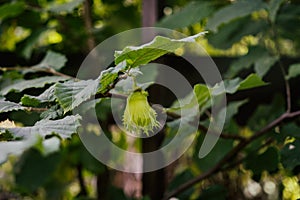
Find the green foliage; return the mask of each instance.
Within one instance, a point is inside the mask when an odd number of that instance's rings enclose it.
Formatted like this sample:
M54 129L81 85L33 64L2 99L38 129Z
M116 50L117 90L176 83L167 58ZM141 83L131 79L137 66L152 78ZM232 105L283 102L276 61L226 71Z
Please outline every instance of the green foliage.
M89 99L92 95L96 94L97 89L99 84L99 80L90 80L84 81L86 80L82 80L80 81L69 81L64 83L60 83L56 84L55 89L55 94L59 103L62 107L63 108L65 113L73 109L79 105L83 102Z
M52 68L58 71L63 67L64 67L67 60L65 56L61 54L52 51L48 51L46 55L41 62L37 65L31 68L37 70L41 68Z
M203 191L201 195L198 199L199 200L203 200L207 199L214 200L225 200L226 198L226 188L224 186L220 185L215 185L213 186L208 188Z
M62 12L70 13L81 4L82 4L84 0L76 0L62 4L52 3L48 8L49 11L57 13L64 13Z
M288 74L286 78L290 79L296 77L300 74L300 64L298 63L296 64L292 64L294 65L289 66L289 69Z
M12 84L3 88L2 89L0 94L2 95L6 95L10 92L14 91L15 92L21 92L26 89L33 88L42 88L46 86L48 84L56 83L57 82L66 80L68 78L56 76L46 76L44 77L40 77L35 79L25 80L19 80Z
M31 127L5 128L0 127L0 131L7 130L14 136L17 137L29 137L37 133L43 137L52 134L57 133L60 137L65 138L70 138L72 134L77 132L77 128L80 126L79 119L80 121L80 116L76 115L74 116L66 116L65 118L56 120L50 120L44 119L40 121L36 122L36 124L35 125Z
M22 158L17 164L15 168L16 172L16 184L21 188L19 189L25 191L27 193L32 193L36 192L39 187L46 184L47 180L52 176L59 163L60 155L58 154L50 154L52 155L46 157L42 155L39 151L35 150L30 150L26 152ZM37 166L36 163L40 163Z
M220 25L227 23L233 20L250 14L254 12L254 11L258 11L262 9L266 8L267 5L262 1L260 0L240 0L219 10L214 13L212 17L208 20L207 24L207 28L215 32Z
M157 24L157 26L162 27L173 29L178 28L183 28L192 24L194 24L204 19L210 15L214 12L215 8L211 2L193 1L189 3L186 6L178 12L172 15L168 16L167 16L161 20Z
M9 111L18 110L23 110L26 108L24 107L19 104L13 102L5 101L0 100L0 113L9 112Z
M0 7L0 19L3 20L17 16L23 12L25 8L25 4L22 2L15 2L13 3L9 3L5 4Z
M167 37L158 36L152 41L139 47L126 47L124 50L115 52L115 63L116 65L122 62L122 61L126 61L127 65L128 65L133 68L139 66L146 64L168 53L172 53L173 52L177 49L183 46L184 44L189 43L195 42L196 41L194 40L200 36L204 35L204 33L198 33L196 35L177 40L173 39L165 38Z
M300 143L299 139L291 143L285 145L285 146L281 151L281 160L284 167L289 170L293 170L295 168L300 165L300 161L299 156L297 153L298 152L300 147Z
M254 175L261 175L262 172L266 170L267 171L270 173L274 173L278 168L279 160L278 150L276 148L272 147L271 147L261 154L257 155L250 155L245 164L247 168L253 171Z
M9 51L23 59L14 61L15 67L11 66L10 60L3 59L0 70L0 164L14 164L14 183L3 188L18 193L22 198L43 199L96 199L92 194L101 193L101 189L94 188L95 176L100 186L103 178L108 194L107 199L132 199L113 185L117 179L115 174L91 155L81 142L78 133L94 135L104 134L120 148L141 151L143 143L139 140L133 142L129 140L123 130L119 130L111 116L112 107L116 107L119 113L123 112L121 102L138 87L149 91L151 103L155 102L162 95L155 92L155 82L159 66L154 64L157 59L168 54L175 56L177 50L194 43L203 44L210 54L228 57L229 62L221 61L218 65L226 79L223 83L205 84L199 80L194 80L193 90L181 99L175 99L169 107L158 109L163 115L167 115L162 138L156 142L159 148L175 141L183 147L192 139L196 138L194 143L178 161L172 167L164 169L170 176L167 183L161 180L155 187L166 188L166 193L174 191L178 199L235 199L237 194L241 195L240 199L246 199L246 184L227 184L256 181L258 185L272 179L276 186L276 198L281 199L282 190L291 189L280 183L287 175L296 177L299 173L300 128L299 123L299 95L294 92L298 82L300 71L299 61L295 57L300 56L299 22L300 6L295 1L279 0L264 1L260 0L241 0L221 2L217 0L182 1L166 1L174 13L162 18L156 25L160 27L175 28L191 36L179 39L174 39L158 36L148 43L137 46L126 46L123 50L115 49L114 62L93 79L81 80L65 73L77 74L73 70L80 65L76 56L89 50L91 40L97 44L109 36L126 29L139 26L141 1L89 1L91 16L87 16L83 0L66 1L62 0L52 1L14 1L0 5L1 51ZM217 144L206 157L199 159L199 151L206 135L216 133L206 133L210 122L225 118L225 124ZM81 108L84 115L94 111L104 130L92 125L82 126L80 114L74 114ZM228 101L226 109L218 107L219 100L224 93ZM275 198L263 190L256 198ZM217 106L217 116L211 116L211 106ZM112 102L112 92L120 99ZM291 88L292 95L283 90ZM151 200L146 195L139 199ZM196 180L202 180L201 184L195 185ZM180 68L190 72L185 65ZM2 184L0 180L0 199L2 190ZM200 124L198 128L193 126L195 122ZM79 188L74 187L79 179ZM200 118L196 119L199 108ZM202 31L210 31L205 35ZM162 96L168 100L169 96ZM177 192L186 186L181 192Z

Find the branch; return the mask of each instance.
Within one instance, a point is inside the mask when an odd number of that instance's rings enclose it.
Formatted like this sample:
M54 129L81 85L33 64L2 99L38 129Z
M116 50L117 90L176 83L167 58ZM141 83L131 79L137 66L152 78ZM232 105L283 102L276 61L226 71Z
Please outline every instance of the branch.
M83 165L79 164L76 166L77 170L77 174L80 188L80 192L79 192L78 196L86 196L87 194L87 190L84 179L82 172L83 168L82 170L82 166Z
M31 111L38 112L43 112L48 110L48 108L42 108L30 107L26 107L25 110L31 112Z
M230 139L237 140L241 141L246 139L245 137L237 135L225 133L222 133L220 136L221 138L226 139ZM178 114L173 112L167 111L167 114L168 116L173 118L174 119L178 119L182 117ZM198 126L198 130L200 130L204 132L205 133L207 133L208 129L208 128L199 123ZM215 135L219 135L219 133L212 131L210 131L210 133ZM191 121L190 123L192 123Z
M209 177L214 174L223 170L224 170L223 166L230 161L242 150L249 144L256 139L260 137L266 133L271 129L276 126L284 120L288 118L292 118L300 115L300 109L299 111L293 112L292 113L288 112L283 113L282 115L267 125L259 131L257 131L254 135L249 138L245 140L241 140L238 144L237 146L236 146L221 159L212 169L189 181L180 186L176 189L165 195L164 200L166 200L184 191L195 184Z
M92 25L91 9L90 0L85 0L84 2L83 17L86 31L88 36L87 41L88 50L90 51L96 46L94 38L92 34L93 23Z
M24 70L31 69L37 72L44 72L54 75L63 77L77 80L77 78L71 76L66 74L61 73L50 67L44 68L37 68L25 67L21 67L17 66L19 67L0 67L0 71L14 71L12 70L20 71Z

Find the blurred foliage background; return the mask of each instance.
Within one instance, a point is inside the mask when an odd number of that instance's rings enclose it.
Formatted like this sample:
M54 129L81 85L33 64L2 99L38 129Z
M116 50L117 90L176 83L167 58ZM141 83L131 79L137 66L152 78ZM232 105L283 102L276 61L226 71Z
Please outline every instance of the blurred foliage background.
M300 106L299 80L300 70L300 1L293 0L157 0L154 8L145 8L141 0L0 0L0 44L1 90L23 75L15 71L6 69L23 66L33 66L40 62L49 50L65 56L64 67L59 72L74 76L87 53L102 41L111 36L126 30L143 26L142 22L145 12L150 12L158 18L155 26L177 30L187 35L192 35L205 30L209 32L200 43L217 64L225 80L232 80L237 77L244 78L253 72L270 85L258 89L243 91L227 95L229 102L229 118L224 131L243 137L249 138L283 113L287 108L289 112L299 110ZM58 144L54 141L59 150L48 153L42 140L19 156L12 156L0 166L0 199L156 199L160 199L169 192L177 189L186 182L210 170L239 142L234 139L220 139L213 151L203 159L196 157L204 135L198 134L197 141L184 156L161 172L143 175L122 173L108 168L100 163L89 154L76 135ZM253 139L245 149L241 149L234 158L225 163L226 170L220 170L198 183L191 185L182 192L175 195L178 199L276 199L295 200L300 198L300 122L298 117L283 120L261 137ZM38 113L21 111L11 111L0 115L0 122L9 119L22 126L33 125L40 117ZM16 92L1 93L1 97L18 103L24 93ZM39 95L44 89L39 88L28 91L32 95ZM176 66L180 65L173 54L168 62ZM104 111L99 118L109 121L108 111ZM5 134L1 134L0 141L6 141ZM112 134L117 130L113 129L105 130ZM127 145L121 138L119 142L123 145ZM33 76L44 76L42 73Z

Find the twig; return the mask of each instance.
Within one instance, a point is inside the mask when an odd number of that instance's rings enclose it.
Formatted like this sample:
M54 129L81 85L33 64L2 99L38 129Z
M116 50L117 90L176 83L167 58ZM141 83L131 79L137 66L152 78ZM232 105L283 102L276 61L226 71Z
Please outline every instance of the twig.
M184 191L193 185L209 177L214 174L223 170L223 166L228 162L232 160L235 156L249 144L256 139L260 137L266 133L271 129L276 126L284 120L288 118L292 118L300 115L300 109L299 111L293 112L292 113L286 112L284 113L279 117L267 125L262 129L249 138L245 140L241 140L238 144L237 146L236 146L221 159L212 169L189 181L180 186L176 189L165 195L164 200L166 200Z
M72 79L76 79L77 81L77 78L71 76L57 71L55 69L48 67L50 68L48 68L44 70L40 70L54 75L63 77Z
M226 139L240 140L241 141L246 139L245 137L237 135L229 134L225 133L221 133L220 136L221 138ZM167 111L167 114L168 116L173 118L174 119L178 119L182 117L178 114L173 112ZM205 133L209 132L208 131L208 128L199 123L198 126L198 130L200 130L204 132ZM219 135L220 134L211 130L210 133L215 135ZM190 123L192 123L191 121Z
M30 107L26 107L25 110L31 112L31 111L38 112L43 112L48 110L48 108L42 108Z

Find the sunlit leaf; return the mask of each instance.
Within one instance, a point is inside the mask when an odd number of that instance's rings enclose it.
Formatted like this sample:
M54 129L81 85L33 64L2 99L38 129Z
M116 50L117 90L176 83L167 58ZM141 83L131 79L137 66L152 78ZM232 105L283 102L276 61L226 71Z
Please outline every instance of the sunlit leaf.
M59 4L55 3L51 4L49 8L47 9L52 12L59 13L64 12L69 13L71 12L81 4L82 4L84 0L73 0L71 1L63 4Z
M56 120L48 120L46 119L36 122L34 126L28 127L5 128L0 127L0 131L4 131L6 130L16 137L23 137L27 138L35 134L38 134L44 137L44 136L54 134L54 133L59 135L60 137L65 138L70 138L72 134L77 132L77 128L80 126L80 122L78 121L82 118L78 115L74 115L76 116L68 116L62 119Z
M155 37L152 41L146 44L137 47L133 46L130 46L125 48L121 51L116 51L115 54L115 64L119 64L121 62L126 61L127 65L128 65L133 68L142 65L146 64L168 53L172 53L173 52L180 47L187 43L195 42L195 39L205 34L205 32L201 32L201 33L181 39L175 40L177 39L172 39L160 36Z
M26 89L33 88L41 88L45 87L46 84L50 84L55 83L61 81L67 80L68 79L64 77L54 76L45 76L39 78L27 80L21 80L6 87L1 90L0 93L3 95L5 95L12 91L19 92L20 92Z
M26 108L20 105L20 104L8 101L6 101L0 100L0 113L9 112L9 111L18 110L23 110Z
M238 89L239 90L243 90L259 87L267 85L267 83L262 80L258 75L254 74L250 74L246 79L241 82L240 83Z
M97 78L96 80L92 80L70 81L64 83L60 83L56 84L55 89L55 96L56 96L59 103L64 110L65 113L75 108L81 104L83 102L89 99L94 95L96 94L99 85L99 81Z

